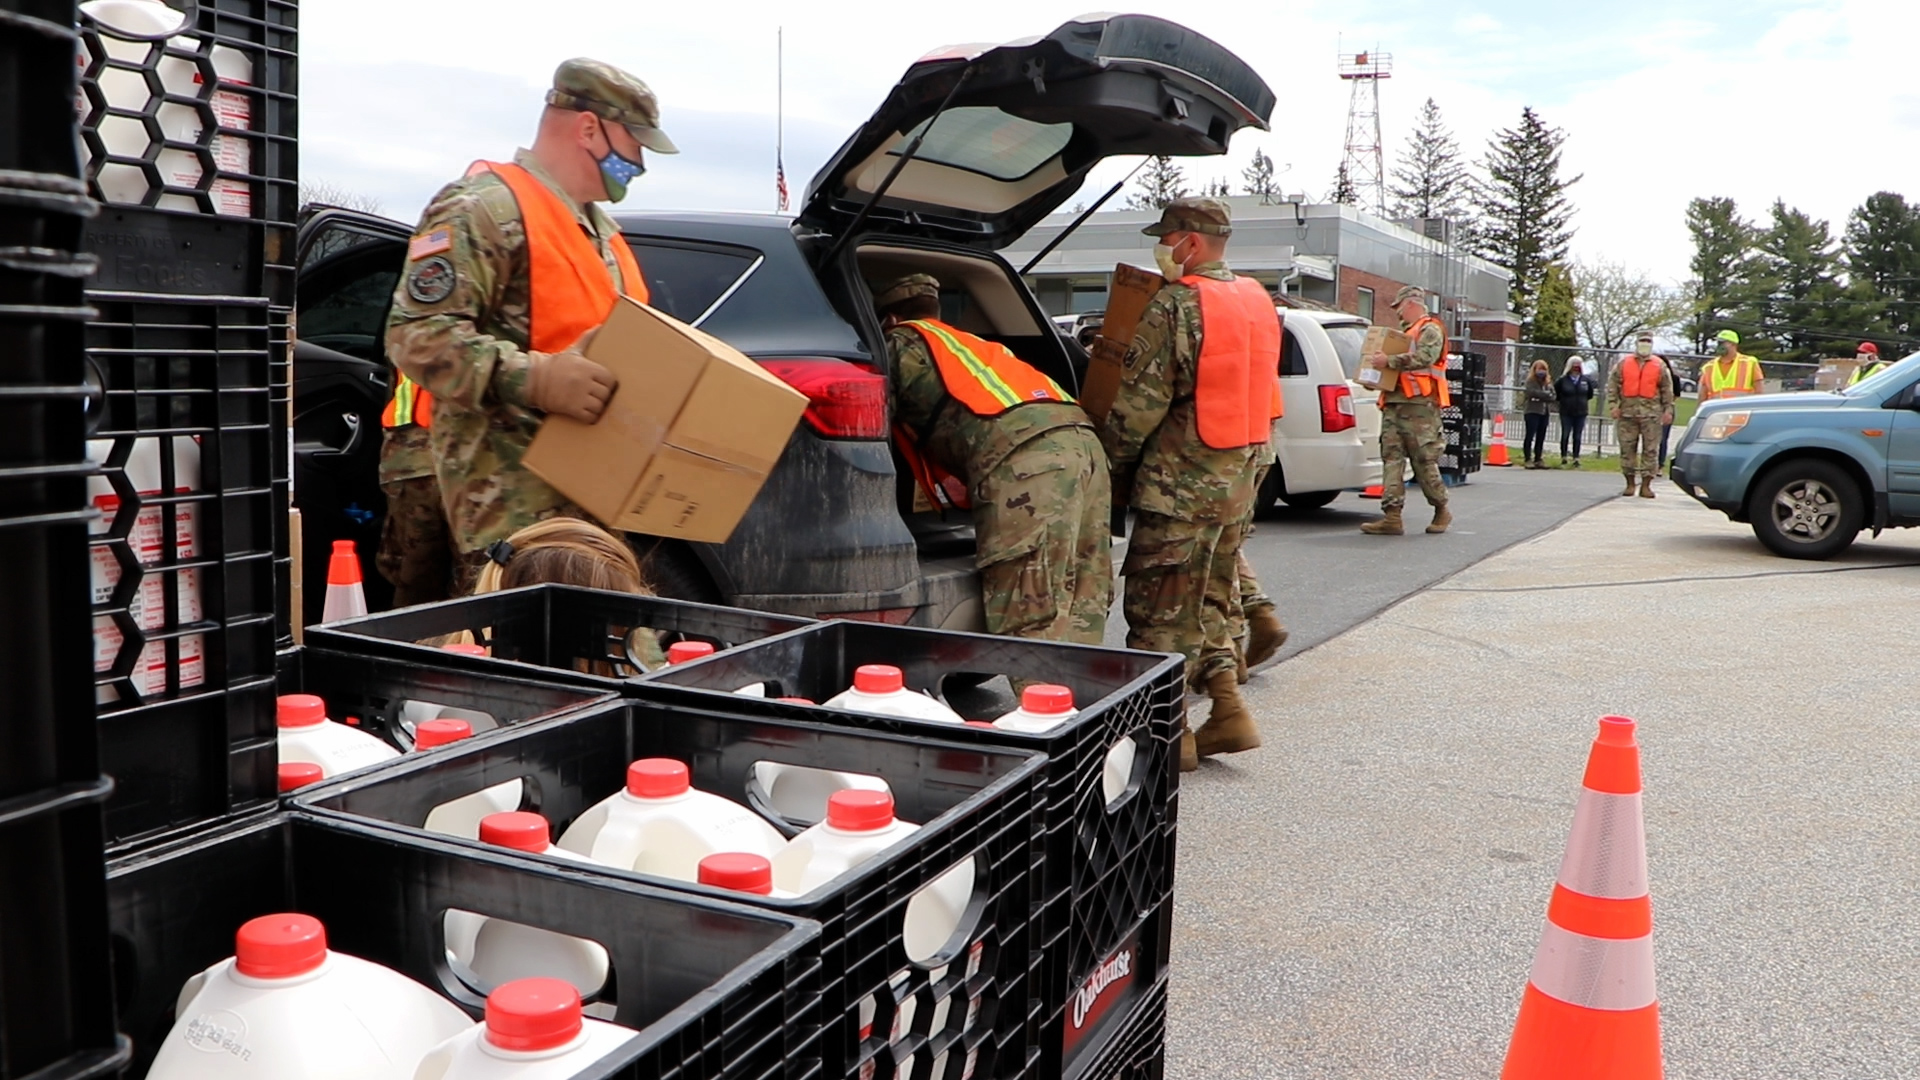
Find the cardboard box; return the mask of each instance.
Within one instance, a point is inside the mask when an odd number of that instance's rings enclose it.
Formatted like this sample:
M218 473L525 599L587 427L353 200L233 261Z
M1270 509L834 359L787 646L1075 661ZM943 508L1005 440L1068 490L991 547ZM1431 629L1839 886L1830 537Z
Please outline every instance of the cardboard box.
M1079 397L1083 409L1096 421L1104 419L1117 395L1127 353L1146 307L1166 281L1160 274L1123 263L1116 266L1111 279L1108 304L1100 332L1090 351L1091 358Z
M524 457L525 466L611 528L701 542L725 542L758 493L806 409L808 398L729 345L635 301L622 298L585 353L612 371L620 383L599 423L588 425L560 416L548 416Z
M1822 391L1834 390L1844 388L1853 374L1860 366L1859 361L1853 358L1836 358L1822 361L1815 374L1814 389Z
M1412 345L1411 339L1405 333L1383 326L1370 326L1363 340L1361 352L1363 356L1379 353L1387 355L1403 355L1409 351Z

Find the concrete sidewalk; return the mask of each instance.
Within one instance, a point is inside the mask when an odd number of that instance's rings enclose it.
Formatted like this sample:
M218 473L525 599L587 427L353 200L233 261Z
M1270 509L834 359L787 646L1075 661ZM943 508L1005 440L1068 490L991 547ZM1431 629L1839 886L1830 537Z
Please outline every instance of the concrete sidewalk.
M1345 634L1256 676L1249 697L1268 734L1264 750L1204 764L1182 790L1169 1078L1486 1078L1497 1074L1546 909L1597 716L1619 712L1641 721L1658 980L1671 1080L1839 1080L1920 1075L1920 839L1911 676L1917 651L1911 600L1920 577L1920 533L1865 538L1835 563L1797 563L1767 555L1750 534L1660 483L1660 500L1615 499L1465 571Z

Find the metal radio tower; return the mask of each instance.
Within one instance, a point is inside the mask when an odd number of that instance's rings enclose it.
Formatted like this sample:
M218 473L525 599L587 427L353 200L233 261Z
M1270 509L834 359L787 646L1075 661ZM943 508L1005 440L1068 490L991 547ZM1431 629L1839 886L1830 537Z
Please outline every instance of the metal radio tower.
M1341 173L1353 204L1386 216L1386 179L1379 102L1379 83L1391 77L1392 55L1375 51L1339 55L1339 77L1352 85Z

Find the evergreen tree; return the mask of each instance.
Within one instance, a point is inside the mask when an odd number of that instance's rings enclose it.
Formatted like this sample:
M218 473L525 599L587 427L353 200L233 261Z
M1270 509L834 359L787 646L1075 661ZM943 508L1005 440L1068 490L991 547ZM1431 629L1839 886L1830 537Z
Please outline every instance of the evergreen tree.
M1901 194L1879 191L1852 212L1844 233L1845 261L1851 285L1861 297L1880 306L1880 316L1866 330L1889 336L1904 336L1920 328L1920 206L1910 205Z
M1350 205L1357 205L1357 193L1349 175L1347 166L1344 161L1337 169L1334 185L1328 196L1328 202Z
M1160 210L1175 200L1191 195L1184 172L1168 155L1155 155L1135 179L1136 190L1128 196L1126 207L1135 210Z
M1474 186L1474 202L1480 218L1471 236L1478 253L1514 274L1509 307L1522 318L1523 332L1531 336L1531 321L1535 299L1547 266L1564 260L1574 231L1570 224L1574 209L1566 191L1583 177L1562 178L1560 171L1565 131L1547 126L1530 107L1525 107L1517 127L1503 130L1491 139L1481 165L1487 180Z
M1758 235L1754 225L1740 216L1732 198L1694 198L1688 205L1685 222L1695 250L1689 265L1693 276L1685 288L1690 308L1685 331L1696 353L1712 353L1714 334L1743 317L1750 327L1757 322L1757 313L1751 310L1759 291L1756 287L1757 268L1753 256Z
M1872 313L1839 281L1840 257L1826 221L1814 219L1776 199L1771 215L1771 223L1758 244L1767 292L1759 299L1760 330L1774 341L1773 359L1808 364L1825 355L1851 354L1857 329Z
M1405 218L1445 218L1459 221L1466 217L1470 181L1455 138L1443 123L1437 103L1429 97L1424 104L1399 161L1392 170L1389 188L1394 215Z
M1271 158L1256 148L1251 162L1242 173L1246 194L1260 197L1263 206L1282 200L1274 164Z
M1208 197L1223 198L1231 195L1229 183L1225 178L1216 177L1208 180L1203 184L1201 194Z
M1550 263L1543 268L1537 293L1529 340L1534 344L1570 347L1576 345L1576 301L1573 282L1566 268L1558 263Z

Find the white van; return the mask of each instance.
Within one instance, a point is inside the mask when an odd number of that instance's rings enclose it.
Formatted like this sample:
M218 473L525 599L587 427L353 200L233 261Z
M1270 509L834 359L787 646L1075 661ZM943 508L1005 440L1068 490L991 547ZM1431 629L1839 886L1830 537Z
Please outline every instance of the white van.
M1280 371L1285 403L1284 416L1273 424L1273 443L1279 459L1259 493L1256 514L1264 517L1279 503L1298 509L1315 509L1331 503L1342 491L1354 491L1381 483L1382 465L1379 454L1380 414L1376 393L1350 381L1359 368L1361 345L1369 323L1357 316L1343 312L1282 308L1283 342Z

